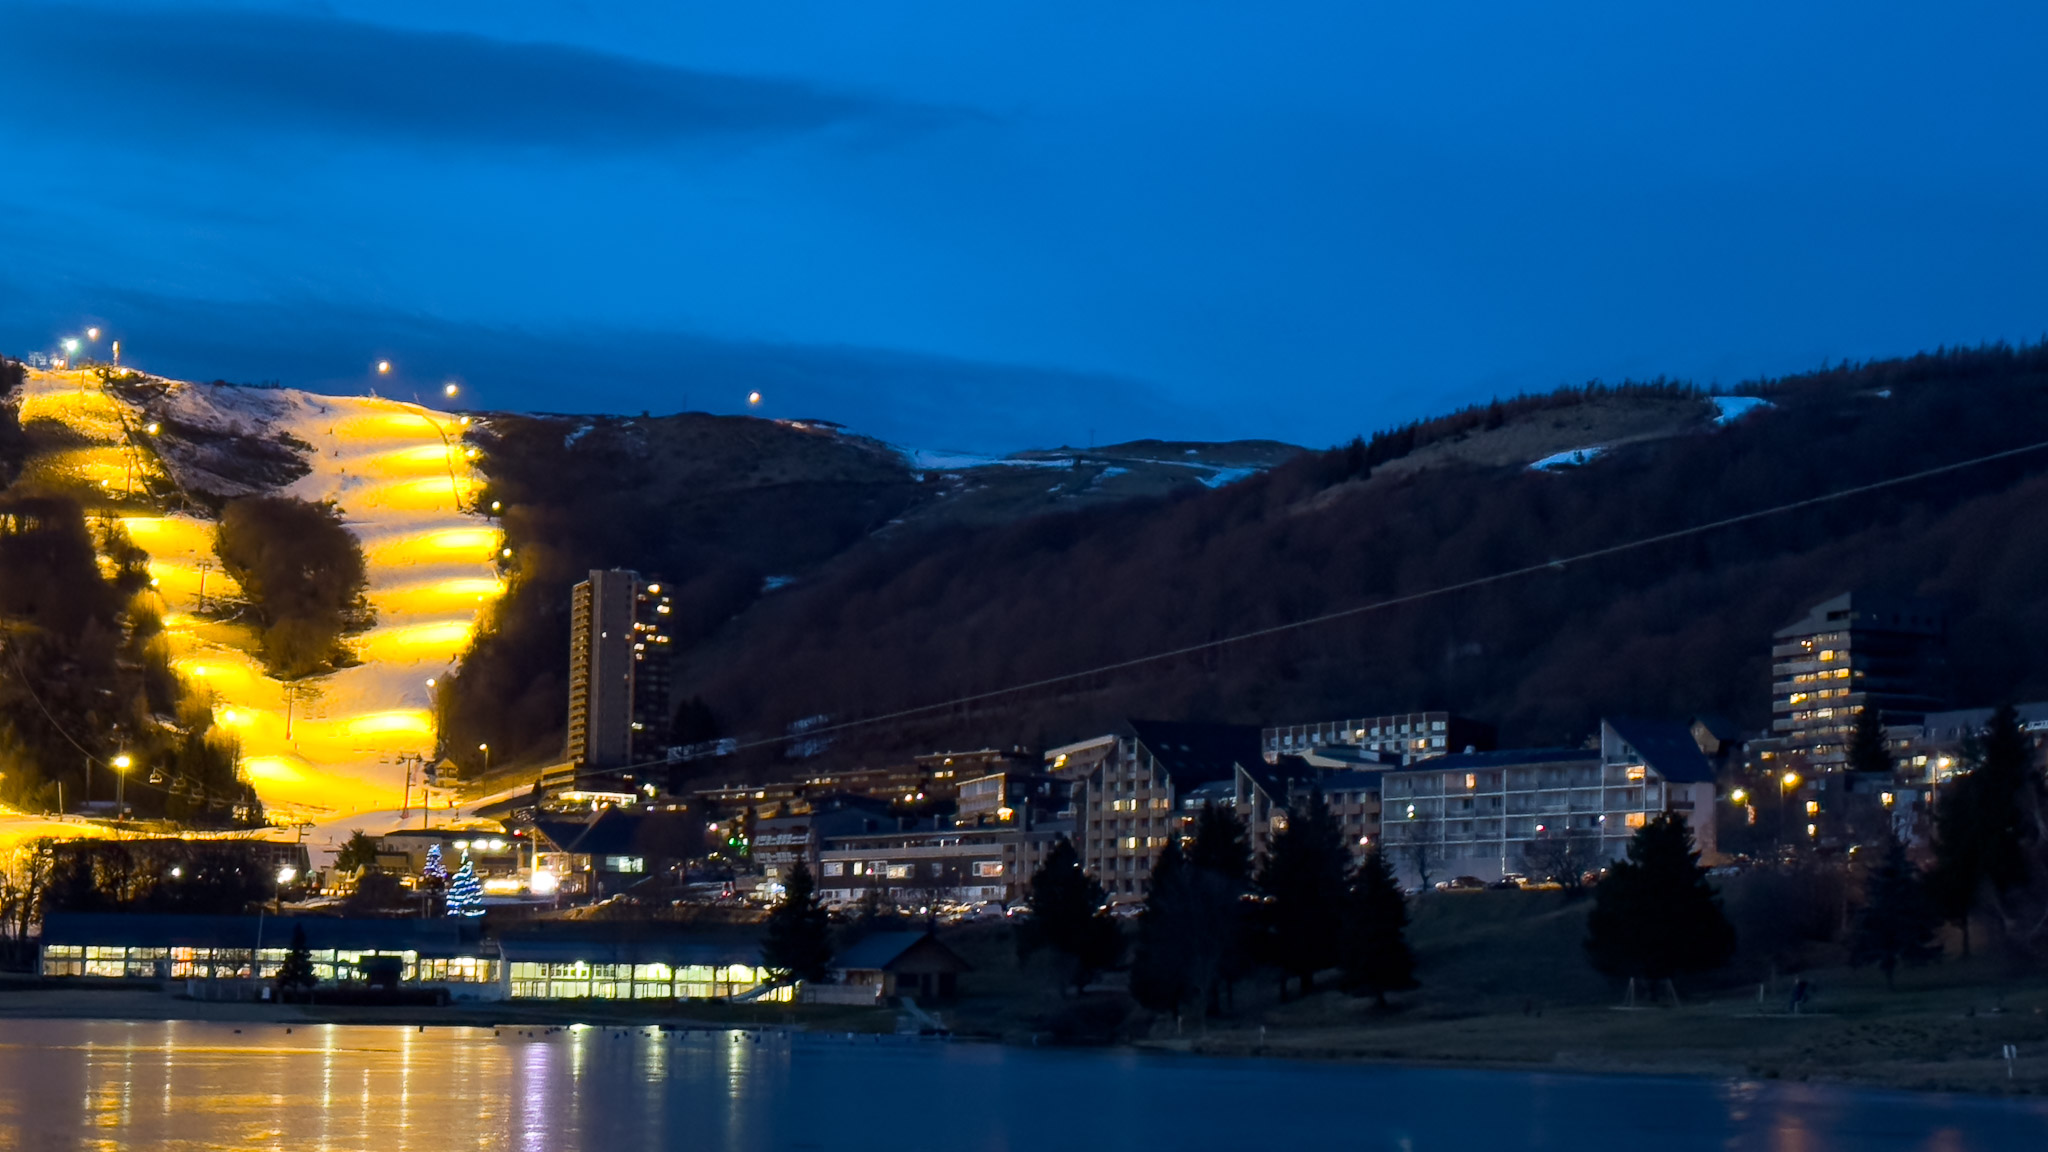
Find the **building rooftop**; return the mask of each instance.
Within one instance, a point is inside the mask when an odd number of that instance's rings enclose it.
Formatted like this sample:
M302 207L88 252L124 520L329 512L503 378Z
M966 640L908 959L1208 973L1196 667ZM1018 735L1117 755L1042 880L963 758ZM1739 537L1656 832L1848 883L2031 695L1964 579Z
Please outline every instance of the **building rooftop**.
M861 939L832 959L831 968L841 971L873 970L886 971L897 965L914 951L930 950L944 961L944 967L962 971L972 966L928 931L885 931L875 933Z
M1378 790L1385 770L1367 771L1339 770L1319 773L1313 782L1325 792L1361 790Z
M534 829L563 852L573 854L602 855L626 855L637 854L635 843L642 824L642 817L621 812L617 809L606 808L597 810L588 821L563 818L541 818L533 822Z
M43 921L43 943L141 947L253 948L260 932L264 948L288 947L295 928L304 928L309 948L396 952L409 951L432 957L475 955L479 939L476 927L450 918L416 919L385 919L296 916L264 916L95 913L49 913Z
M1668 781L1675 783L1712 782L1715 768L1700 749L1687 724L1620 717L1607 719L1604 723L1651 768Z
M1982 732L1996 709L1985 707L1928 713L1921 726L1925 739L1943 741L1960 740L1970 735ZM2048 727L2048 702L2017 704L2015 708L2023 729L2036 730Z
M1238 766L1265 765L1259 728L1252 726L1200 723L1131 720L1128 725L1140 743L1153 757L1178 790L1191 788L1217 780L1231 778Z
M1574 762L1599 762L1600 754L1596 748L1554 748L1508 749L1483 752L1460 753L1414 763L1405 767L1388 767L1387 772L1419 772L1464 771L1539 764Z
M1848 628L1936 635L1942 631L1945 623L1940 605L1934 601L1876 595L1863 592L1844 592L1811 608L1804 617L1776 631L1773 638L1781 640L1794 639L1816 633Z

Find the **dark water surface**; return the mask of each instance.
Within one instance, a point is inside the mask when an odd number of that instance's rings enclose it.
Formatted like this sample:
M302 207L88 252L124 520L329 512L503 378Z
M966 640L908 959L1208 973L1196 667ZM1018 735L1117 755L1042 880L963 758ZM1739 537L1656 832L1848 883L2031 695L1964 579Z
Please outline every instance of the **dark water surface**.
M1694 1149L2048 1150L2048 1104L1785 1085L1197 1059L886 1040L584 1029L550 1034L486 1029L244 1024L11 1019L0 1023L0 1147L31 1149L339 1149L390 1152L476 1148L564 1152L947 1149L1040 1152L1435 1150L1567 1149L1573 1152L1686 1152Z

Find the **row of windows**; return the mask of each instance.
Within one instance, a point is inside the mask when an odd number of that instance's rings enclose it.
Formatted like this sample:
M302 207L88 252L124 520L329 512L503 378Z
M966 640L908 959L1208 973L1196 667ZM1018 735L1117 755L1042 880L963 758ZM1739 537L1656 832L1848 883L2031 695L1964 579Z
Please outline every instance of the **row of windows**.
M895 864L887 861L824 861L821 865L821 874L826 877L853 876L868 876L886 879L912 879L916 873L916 865L912 863ZM971 872L978 877L999 877L1005 874L1005 864L999 860L989 861L976 861L971 864ZM947 861L930 861L928 871L929 875L937 877L947 873Z
M1530 767L1509 769L1505 771L1390 774L1383 778L1382 791L1385 798L1465 793L1533 792L1625 786L1650 781L1649 769L1641 765L1580 765L1567 768Z
M1385 827L1385 839L1390 844L1414 843L1419 841L1524 840L1563 832L1623 836L1646 823L1647 814L1643 812L1604 814L1576 814L1545 821L1527 817L1502 819L1454 819L1426 825L1392 823Z
M251 949L240 949L51 945L43 948L42 973L47 976L127 977L149 979L269 979L279 974L289 954L289 948L263 948L256 960L256 972L251 971ZM415 952L380 952L353 950L317 949L310 952L313 970L320 981L349 982L364 980L363 960L384 955L400 959L402 981L492 983L498 979L497 961L476 957L419 958Z

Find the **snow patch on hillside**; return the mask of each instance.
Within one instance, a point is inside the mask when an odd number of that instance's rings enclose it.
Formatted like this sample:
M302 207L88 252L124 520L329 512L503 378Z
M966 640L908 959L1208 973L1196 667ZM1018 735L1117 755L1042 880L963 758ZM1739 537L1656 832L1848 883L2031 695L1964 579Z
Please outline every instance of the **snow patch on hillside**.
M1072 458L1031 459L1027 458L996 457L954 452L936 452L920 449L900 449L904 456L914 469L929 471L957 471L993 466L1071 469L1075 463Z
M1768 401L1758 397L1742 396L1714 396L1709 398L1719 412L1714 422L1718 425L1727 425L1753 412L1773 406Z
M1564 468L1582 466L1607 451L1606 446L1590 446L1571 449L1547 456L1529 465L1529 469L1535 471L1552 471Z
M1261 469L1249 467L1220 467L1214 469L1210 475L1202 478L1200 482L1208 488L1217 489L1259 473Z

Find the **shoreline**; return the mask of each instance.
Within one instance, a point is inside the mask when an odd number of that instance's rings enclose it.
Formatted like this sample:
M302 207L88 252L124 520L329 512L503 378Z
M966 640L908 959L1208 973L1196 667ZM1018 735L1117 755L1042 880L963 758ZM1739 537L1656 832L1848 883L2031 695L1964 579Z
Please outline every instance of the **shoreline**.
M1369 1046L1303 1027L1223 1028L1185 1037L1145 1037L1103 1044L1059 1043L1027 1036L966 1031L935 1037L896 1033L896 1009L698 1004L655 1009L645 1001L493 1002L439 1006L301 1004L194 1000L145 988L16 987L0 993L0 1020L96 1020L138 1023L182 1021L243 1026L347 1026L480 1029L647 1028L686 1032L732 1031L830 1036L836 1033L923 1042L993 1043L1015 1048L1088 1049L1185 1058L1298 1061L1454 1071L1705 1080L1732 1083L1796 1083L1839 1088L2006 1099L2048 1096L2048 1045L2028 1044L2011 1070L1997 1057L1898 1058L1829 1067L1763 1052L1719 1052L1677 1044L1634 1050L1583 1047L1559 1049L1550 1060L1435 1052L1387 1037ZM1835 1018L1819 1015L1783 1019L1825 1028L1843 1023ZM1461 1022L1481 1027L1494 1018L1481 1016Z

